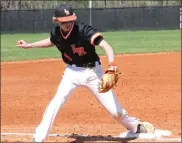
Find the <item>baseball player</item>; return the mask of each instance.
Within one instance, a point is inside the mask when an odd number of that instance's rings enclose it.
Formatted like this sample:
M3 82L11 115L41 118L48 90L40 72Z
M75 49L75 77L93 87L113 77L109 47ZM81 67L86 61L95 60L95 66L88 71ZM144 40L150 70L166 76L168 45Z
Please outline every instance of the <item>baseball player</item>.
M56 94L47 107L44 113L42 120L39 125L35 130L35 134L33 136L33 142L43 142L49 134L51 127L59 110L65 102L73 90L79 86L83 86L91 90L93 94L96 98L114 118L128 130L134 133L150 133L155 131L154 127L151 123L147 122L141 122L139 119L129 116L125 109L121 108L113 92L112 87L117 83L119 72L114 60L114 54L113 49L104 39L103 35L94 28L90 26L83 23L77 22L77 17L73 11L71 6L67 4L61 4L56 6L54 13L53 22L56 23L54 28L50 31L50 38L45 39L37 42L32 43L28 43L23 40L17 41L17 46L25 49L38 48L44 48L56 46L60 52L63 60L67 65L64 72L62 80L59 85ZM102 48L105 52L107 56L108 60L108 69L104 72L101 65L100 59L98 55L95 50L96 45Z

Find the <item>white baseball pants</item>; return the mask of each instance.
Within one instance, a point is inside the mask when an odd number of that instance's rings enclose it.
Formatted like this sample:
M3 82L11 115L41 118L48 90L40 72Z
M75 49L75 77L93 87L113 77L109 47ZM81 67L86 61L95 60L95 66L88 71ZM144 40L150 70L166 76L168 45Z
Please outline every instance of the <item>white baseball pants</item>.
M122 108L120 106L114 94L111 90L105 93L99 93L98 90L98 85L99 81L103 74L103 72L102 68L98 63L97 66L93 68L88 68L76 67L68 65L65 70L64 73L62 80L59 86L56 94L47 107L44 113L43 118L39 126L36 128L34 136L36 142L43 142L44 140L48 135L52 125L58 112L61 107L65 102L73 90L74 89L79 86L83 86L91 90L93 94L96 98L105 108L113 117L115 119L118 121L130 131L135 133L137 129L137 125L139 124L139 120L133 117L129 117L126 111Z

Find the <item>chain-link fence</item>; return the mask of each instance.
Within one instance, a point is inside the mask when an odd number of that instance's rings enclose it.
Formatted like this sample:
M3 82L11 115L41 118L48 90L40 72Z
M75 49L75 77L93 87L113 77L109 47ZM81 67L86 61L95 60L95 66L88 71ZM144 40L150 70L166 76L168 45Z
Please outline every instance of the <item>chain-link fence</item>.
M91 24L92 26L96 28L100 31L108 31L125 30L140 29L138 30L145 29L179 29L180 25L180 7L177 5L180 3L170 3L178 6L153 6L158 1L114 1L109 5L113 7L117 5L113 3L116 2L119 6L118 2L125 6L119 8L115 7L116 8L104 8L108 6L110 1L101 1L92 1L92 9L88 9L88 1L82 1L79 6L77 6L78 2L71 1L67 1L73 5L75 13L77 14L78 20L87 24ZM1 33L28 32L49 32L53 25L52 18L55 6L59 3L64 3L65 1L57 2L59 1L44 1L44 3L41 1L22 1L20 0L16 1L7 1L7 3L3 3L3 7L9 10L1 10ZM138 2L149 2L147 4L152 6L144 6L140 7ZM165 4L163 0L163 4L167 5L167 1ZM13 3L14 7L10 7ZM133 3L134 7L131 7ZM77 7L83 7L81 8L75 8ZM101 7L102 2L102 8L98 8ZM7 5L11 2L11 4ZM127 4L130 6L126 6Z

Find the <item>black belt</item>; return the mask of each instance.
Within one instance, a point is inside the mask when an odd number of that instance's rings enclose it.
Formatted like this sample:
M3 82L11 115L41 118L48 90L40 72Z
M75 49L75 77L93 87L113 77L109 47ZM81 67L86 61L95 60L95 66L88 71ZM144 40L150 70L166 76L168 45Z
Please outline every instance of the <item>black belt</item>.
M101 65L101 62L99 61L96 61L96 62L92 62L81 64L72 64L72 66L80 67L87 68L92 68L96 66L97 65L97 62L98 62L99 65Z

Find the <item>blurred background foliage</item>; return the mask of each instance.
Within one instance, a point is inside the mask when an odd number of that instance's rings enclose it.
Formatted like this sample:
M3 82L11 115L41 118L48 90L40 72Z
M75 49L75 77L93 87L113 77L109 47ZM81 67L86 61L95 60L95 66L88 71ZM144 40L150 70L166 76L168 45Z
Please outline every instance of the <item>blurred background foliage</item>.
M54 9L55 6L59 3L69 3L71 4L73 8L77 9L82 8L88 8L89 2L88 0L84 0L80 1L76 0L54 0L50 1L44 0L39 1L19 0L1 0L1 10L24 10L43 9ZM174 1L168 0L158 0L142 1L134 0L136 1L117 0L92 0L92 7L95 8L113 8L132 7L138 7L157 6L181 6L181 0L172 0Z

